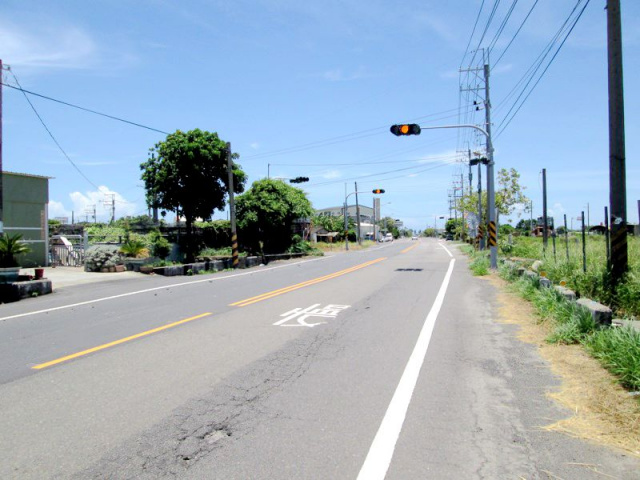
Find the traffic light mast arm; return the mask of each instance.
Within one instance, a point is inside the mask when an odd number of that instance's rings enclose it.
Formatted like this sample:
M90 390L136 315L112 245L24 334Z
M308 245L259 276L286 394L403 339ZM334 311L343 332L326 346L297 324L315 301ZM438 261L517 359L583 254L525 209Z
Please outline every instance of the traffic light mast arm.
M475 129L485 135L488 140L490 137L488 132L484 129L476 125L470 124L461 124L459 125L451 125L437 126L433 126L419 127L423 130L432 129L442 129L465 128L471 128ZM490 155L490 161L493 162L492 155Z

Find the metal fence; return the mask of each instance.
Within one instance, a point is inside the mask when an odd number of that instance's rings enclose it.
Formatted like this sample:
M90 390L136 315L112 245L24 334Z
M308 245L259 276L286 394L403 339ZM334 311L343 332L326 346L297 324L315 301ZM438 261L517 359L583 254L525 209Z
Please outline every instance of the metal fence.
M65 236L59 235L55 235L50 238L49 253L49 264L52 266L72 266L76 267L84 265L84 261L85 243L83 237L79 235L71 235Z

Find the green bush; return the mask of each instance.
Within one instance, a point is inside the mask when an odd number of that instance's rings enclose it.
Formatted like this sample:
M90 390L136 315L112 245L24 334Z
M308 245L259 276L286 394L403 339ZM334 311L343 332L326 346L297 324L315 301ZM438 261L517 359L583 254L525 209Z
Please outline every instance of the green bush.
M126 257L130 257L135 258L139 256L146 251L146 246L145 242L140 239L128 239L120 248L120 253L124 254Z
M155 230L149 234L150 249L152 256L157 257L161 259L168 257L171 251L171 245L167 239L163 237L159 231Z
M640 332L630 327L624 328L613 328L596 332L584 342L587 349L593 356L599 360L604 367L619 378L622 385L632 390L640 390Z
M102 268L114 266L122 263L122 259L118 246L102 245L95 246L92 246L87 249L85 253L85 271L92 272L99 272Z

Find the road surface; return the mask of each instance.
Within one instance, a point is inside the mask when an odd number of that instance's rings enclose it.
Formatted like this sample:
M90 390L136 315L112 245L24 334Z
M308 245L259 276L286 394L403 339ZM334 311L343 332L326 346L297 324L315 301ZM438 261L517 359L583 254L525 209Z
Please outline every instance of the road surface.
M568 414L545 397L558 383L533 347L516 340L515 327L498 322L494 286L470 275L465 257L448 242L425 239L383 244L372 249L282 263L247 270L181 278L149 276L61 289L56 294L0 306L0 478L273 479L562 479L640 478L640 461L618 452L541 429Z

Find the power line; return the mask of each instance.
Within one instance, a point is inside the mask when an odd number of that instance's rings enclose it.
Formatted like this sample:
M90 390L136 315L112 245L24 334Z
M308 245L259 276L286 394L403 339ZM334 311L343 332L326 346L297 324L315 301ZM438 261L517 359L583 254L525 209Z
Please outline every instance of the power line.
M491 52L505 28L513 12L513 11L519 0L513 0L512 4L501 24L489 45L488 50L489 54Z
M485 0L482 0L473 28L466 47L465 52L461 60L460 65L461 69L464 62L464 59L469 51L469 47L473 38L483 9Z
M385 125L338 136L315 141L299 145L263 153L259 153L252 155L246 155L242 157L245 159L253 159L266 158L278 155L296 153L310 149L319 148L336 144L368 137L380 134L388 130L389 124ZM436 116L442 114L456 111L456 108L447 110L407 120L407 122L414 122ZM430 121L434 121L449 118L448 116L433 119Z
M51 138L65 157L85 180L86 180L95 188L100 192L100 187L94 184L80 169L71 159L47 126L42 118L24 91L23 90L23 95L31 107L37 117ZM9 68L9 72L11 73L19 87L19 90L22 90L20 84L16 75Z
M509 49L524 26L529 17L538 3L539 0L535 0L534 4L532 6L515 33L512 38L499 57L493 64L491 68L493 69L500 61Z
M169 136L169 133L161 130L146 126L141 124L117 117L73 104L24 89L20 86L16 78L16 83L18 83L18 87L2 82L2 85L22 92L26 96L26 94L35 96L61 104L84 111L108 118L142 128L164 134ZM15 76L16 75L11 72Z
M544 55L538 64L518 97L511 107L498 127L497 137L505 130L522 107L531 94L547 71L557 56L578 22L591 0L586 0L582 9L573 21L571 25L567 30L567 26L582 0L578 1L569 15L550 43ZM516 106L524 94L540 68L545 59L564 31L567 32L562 41L542 72L538 77L536 81L520 104L510 117L509 116Z

